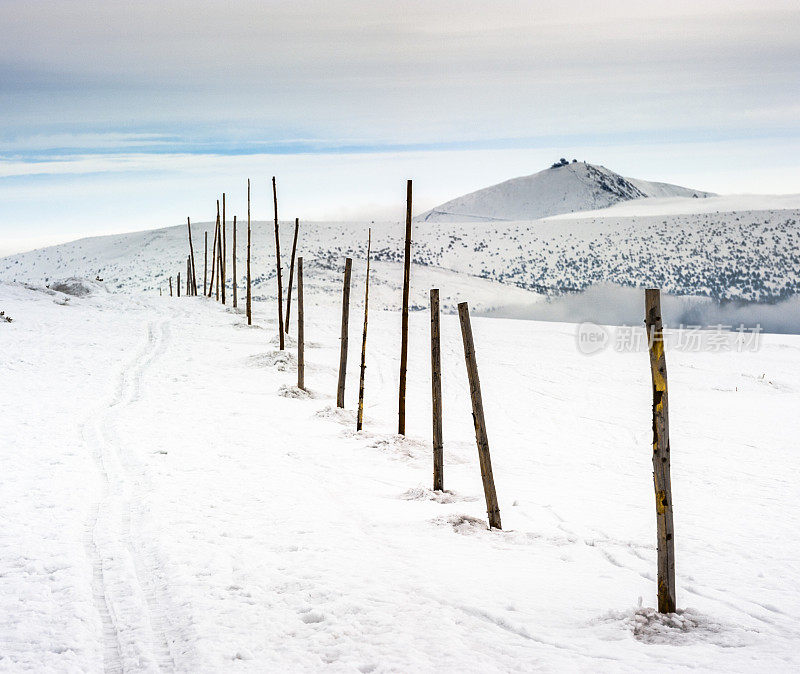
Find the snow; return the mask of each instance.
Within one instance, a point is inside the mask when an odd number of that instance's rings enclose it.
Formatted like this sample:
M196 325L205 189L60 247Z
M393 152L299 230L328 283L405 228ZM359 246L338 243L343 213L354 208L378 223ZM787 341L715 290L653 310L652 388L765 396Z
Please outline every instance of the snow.
M776 195L760 195L743 194L739 195L711 195L700 200L690 197L681 197L643 198L620 202L605 208L550 216L545 220L552 221L599 218L671 215L736 213L741 212L787 210L800 210L800 194Z
M512 179L456 198L415 217L418 222L481 222L533 220L553 215L605 208L619 202L650 197L708 197L710 193L669 184L626 178L604 167L581 162L550 167L532 175Z
M487 530L458 321L452 314L442 318L446 495L431 492L428 314L411 312L407 437L395 436L400 316L395 310L370 312L364 432L355 432L360 309L353 307L345 411L334 408L340 309L336 293L311 292L306 299L306 381L312 395L295 395L294 339L284 354L277 353L273 301L255 303L255 326L247 327L241 313L204 298L172 298L142 291L69 295L39 287L1 283L0 306L14 321L0 324L0 370L8 396L3 402L0 567L0 669L10 671L299 671L370 672L423 671L797 671L800 634L796 446L800 395L792 375L800 366L800 337L767 335L757 353L668 351L679 614L666 617L655 614L655 526L650 458L650 385L647 353L606 351L590 357L578 353L573 324L473 317L473 326L503 531ZM486 290L486 281L454 273L428 276L416 266L411 280L421 297L434 279L446 295L466 301ZM354 278L353 299L364 290Z

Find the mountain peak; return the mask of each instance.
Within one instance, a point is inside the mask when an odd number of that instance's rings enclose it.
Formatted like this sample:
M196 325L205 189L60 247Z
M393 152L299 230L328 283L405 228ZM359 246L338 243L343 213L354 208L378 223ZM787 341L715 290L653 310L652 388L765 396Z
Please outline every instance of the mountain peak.
M457 222L509 220L532 220L559 214L605 208L621 201L652 197L708 197L710 193L664 183L659 183L624 177L602 166L580 161L562 158L549 168L534 174L516 178L458 197L416 217L416 221L445 222Z

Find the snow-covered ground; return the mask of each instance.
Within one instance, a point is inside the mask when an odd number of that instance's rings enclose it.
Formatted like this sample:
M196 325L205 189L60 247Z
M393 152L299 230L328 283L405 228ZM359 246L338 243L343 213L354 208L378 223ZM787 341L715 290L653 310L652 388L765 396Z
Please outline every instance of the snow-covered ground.
M645 352L580 354L573 324L474 318L473 325L503 530L487 531L459 328L455 316L442 317L446 495L431 495L428 313L411 313L407 438L395 435L400 318L393 310L370 314L364 432L354 432L361 317L358 305L352 310L346 412L335 410L339 305L334 293L310 292L306 304L307 397L295 390L294 340L278 353L273 302L255 302L253 328L237 313L205 298L174 298L139 292L74 296L0 283L0 307L14 322L0 322L2 405L0 501L0 669L8 671L307 671L360 672L458 671L796 671L800 666L798 470L795 458L800 394L794 374L800 366L800 337L767 335L757 353L668 351L679 616L659 620L649 608L655 604L655 519L652 481L649 363ZM442 292L468 300L475 291L463 277L458 288L441 276ZM430 278L412 276L417 291L425 296Z

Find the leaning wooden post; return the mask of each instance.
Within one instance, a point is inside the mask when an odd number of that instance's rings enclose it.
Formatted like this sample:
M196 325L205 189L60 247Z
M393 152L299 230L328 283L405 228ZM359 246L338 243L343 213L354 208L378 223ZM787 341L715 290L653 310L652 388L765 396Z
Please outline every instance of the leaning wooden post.
M251 302L251 224L250 207L251 203L250 196L250 178L247 182L247 244L246 267L246 312L248 325L252 325Z
M469 313L468 304L463 301L458 307L468 377L470 389L477 446L490 528L502 529L500 515L493 477L483 406Z
M277 201L276 180L273 175L272 180L274 203L274 216L275 236L276 258L277 281L278 303L278 318L279 340L279 349L284 350L283 304L282 306L283 298L282 279L280 257L280 246L278 216Z
M233 303L234 308L238 308L237 291L237 287L238 283L237 276L236 253L237 231L237 216L234 216L233 223L233 239L232 262L232 281Z
M177 281L176 285L177 291L177 297L181 297L181 285L180 272L178 272L177 277Z
M169 281L170 297L174 296L173 295L173 292L172 277L169 277Z
M367 334L368 314L369 282L371 241L371 227L368 230L368 241L367 260L365 290L364 319L361 355L360 376L357 421L357 431L362 431L363 421L364 386L365 384L365 371L366 367L365 362Z
M646 325L648 340L653 398L653 438L652 447L653 475L656 501L657 529L658 613L675 613L676 607L674 535L670 467L670 454L668 410L667 375L660 301L660 289L647 289L645 293Z
M405 245L404 274L402 314L399 395L398 428L398 434L405 435L405 413L406 407L405 400L408 351L408 334L410 278L411 246L411 220L412 198L412 180L407 180L407 199Z
M221 299L223 304L226 304L226 284L227 280L226 273L226 263L227 259L226 254L226 196L224 192L222 195L222 216L220 254L220 271L221 281L220 285L221 291Z
M439 289L430 289L431 330L431 363L433 450L433 490L438 491L443 491L443 447L442 414L441 371L440 326Z
M218 302L220 298L220 278L221 280L220 259L219 250L221 246L221 230L220 225L221 221L220 216L220 202L217 199L216 233L216 247L214 251L216 270L216 274L215 279L216 283L215 288L215 298Z
M298 381L297 385L299 389L305 389L304 382L304 317L303 294L303 257L297 258L297 284L298 288L297 292L298 318L297 351L297 371Z
M224 304L225 294L224 281L223 276L224 272L223 267L224 263L222 253L222 232L221 225L219 225L220 233L218 237L218 248L217 253L218 257L217 262L217 284L218 294L217 299L220 299L220 294Z
M289 334L289 324L293 278L294 265L299 226L299 218L295 218L295 228L291 258L289 282L287 292L287 301L285 325L285 330L286 334Z
M340 358L339 373L337 391L337 407L344 408L344 402L348 345L349 302L352 259L346 257L344 276L341 329L340 346Z
M191 262L192 278L192 290L193 294L196 294L197 287L196 283L195 266L195 262L192 237L191 230L190 218L187 216L187 222L188 232L190 251Z
M214 236L211 254L211 261L212 261L210 282L208 292L208 297L210 298L212 294L214 287L215 283L216 265L216 255L218 231L218 222L219 222L218 218L215 224Z

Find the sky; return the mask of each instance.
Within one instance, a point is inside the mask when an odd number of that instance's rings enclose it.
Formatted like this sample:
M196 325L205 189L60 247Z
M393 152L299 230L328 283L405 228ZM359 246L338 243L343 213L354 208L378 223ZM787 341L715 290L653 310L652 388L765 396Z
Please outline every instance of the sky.
M247 177L253 181L253 217L271 218L270 178L277 175L281 218L385 220L403 218L406 178L414 179L414 212L500 181L541 170L562 156L601 164L626 176L670 182L721 193L796 193L800 191L800 9L798 2L576 0L556 3L533 0L341 1L65 0L0 0L0 254L95 234L144 229L215 217L215 200L223 190L229 195L232 213L244 214Z

